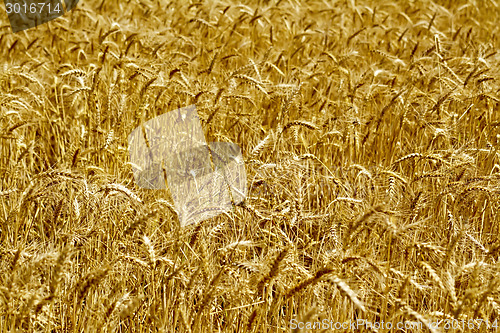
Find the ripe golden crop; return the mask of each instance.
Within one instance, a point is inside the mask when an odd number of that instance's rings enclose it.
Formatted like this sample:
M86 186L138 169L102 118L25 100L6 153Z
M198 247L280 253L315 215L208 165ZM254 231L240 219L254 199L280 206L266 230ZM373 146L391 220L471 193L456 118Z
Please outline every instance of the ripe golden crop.
M393 328L381 327L378 332L396 332L396 322L420 322L418 331L445 332L445 321L459 324L454 331L491 331L500 313L499 248L500 162L498 152L500 141L498 25L500 10L495 1L381 1L363 0L341 1L256 0L247 2L174 0L100 1L82 1L68 14L32 29L12 33L6 13L1 17L0 52L0 331L42 332L273 332L300 331L299 322L393 322ZM232 142L241 147L247 173L248 197L232 210L189 227L180 226L170 191L137 187L128 150L127 136L142 124L166 112L195 104L207 142ZM444 320L438 328L429 323Z

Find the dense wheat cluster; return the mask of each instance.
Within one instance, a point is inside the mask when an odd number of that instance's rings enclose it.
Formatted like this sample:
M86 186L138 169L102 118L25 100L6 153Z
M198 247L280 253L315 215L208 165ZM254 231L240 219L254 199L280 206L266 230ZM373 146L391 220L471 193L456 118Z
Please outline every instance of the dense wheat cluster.
M466 325L451 331L470 331L470 319L493 322L500 314L500 214L500 138L498 25L500 9L494 1L381 1L359 0L336 1L262 0L242 4L236 1L84 0L69 14L36 28L13 34L3 8L1 13L0 48L0 332L290 332L292 319L303 322L329 321L416 322L424 326L406 332L445 331L444 326L432 327L428 321L455 319ZM142 123L168 111L195 104L208 141L234 142L242 148L248 179L248 198L231 212L181 229L168 191L140 189L135 182L128 153L127 135ZM476 324L474 331L490 331Z

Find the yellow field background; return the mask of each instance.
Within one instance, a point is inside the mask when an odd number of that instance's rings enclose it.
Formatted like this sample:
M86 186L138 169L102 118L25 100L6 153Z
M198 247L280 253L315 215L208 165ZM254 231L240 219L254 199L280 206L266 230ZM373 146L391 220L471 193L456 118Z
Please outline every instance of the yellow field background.
M500 188L499 35L500 10L496 1L318 1L279 0L259 1L104 1L81 1L73 11L47 24L13 34L3 8L0 21L0 332L291 332L291 319L303 322L329 321L418 322L424 326L406 332L490 332L479 320L493 322L500 314L499 221ZM135 183L128 153L127 135L142 123L164 113L195 103L207 141L234 142L241 147L248 177L248 198L231 212L181 229L168 191L140 189ZM457 319L465 328L450 329L430 327L429 321Z

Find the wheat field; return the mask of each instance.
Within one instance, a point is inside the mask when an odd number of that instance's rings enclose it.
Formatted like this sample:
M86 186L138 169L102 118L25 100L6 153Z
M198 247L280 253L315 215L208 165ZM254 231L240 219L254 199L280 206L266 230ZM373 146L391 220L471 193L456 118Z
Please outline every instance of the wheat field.
M14 34L3 8L0 18L0 332L17 332L494 332L500 311L500 213L500 140L499 5L494 1L253 0L243 4L236 1L90 0L80 2L73 11L51 22ZM166 112L195 104L207 141L234 142L241 147L247 174L248 194L246 200L227 213L181 228L168 190L143 189L135 185L126 137L142 123ZM369 326L337 330L323 327L298 327L291 322L314 323L326 321L343 323L359 320L394 323L393 328ZM412 322L421 326L397 330L397 322ZM445 323L460 323L455 327L445 327Z

